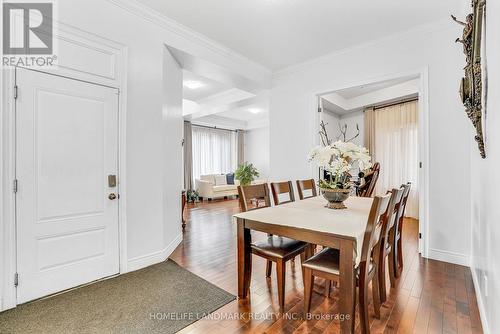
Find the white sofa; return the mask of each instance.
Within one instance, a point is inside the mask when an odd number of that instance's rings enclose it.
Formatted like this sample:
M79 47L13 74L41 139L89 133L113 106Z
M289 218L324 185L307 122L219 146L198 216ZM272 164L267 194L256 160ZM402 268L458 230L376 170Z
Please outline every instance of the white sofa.
M199 194L200 198L212 200L216 198L220 198L232 196L237 196L238 192L237 188L239 184L239 180L235 180L235 185L228 185L225 180L225 175L217 174L211 174L207 175L201 175L200 178L195 180L195 187ZM266 183L266 180L256 180L251 183L256 184Z

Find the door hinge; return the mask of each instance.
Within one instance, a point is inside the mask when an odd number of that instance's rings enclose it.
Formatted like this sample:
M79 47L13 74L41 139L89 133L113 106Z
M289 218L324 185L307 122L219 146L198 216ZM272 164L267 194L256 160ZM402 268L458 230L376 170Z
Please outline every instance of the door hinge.
M14 88L14 99L17 99L18 97L18 85L15 85Z
M419 162L419 168L422 168L423 167L423 163L421 162Z
M419 233L418 237L419 235L419 239L422 239L422 233Z
M16 193L17 193L18 189L18 181L16 178L13 182L13 192Z
M14 286L17 287L18 287L19 283L19 274L17 273L15 273L14 280Z

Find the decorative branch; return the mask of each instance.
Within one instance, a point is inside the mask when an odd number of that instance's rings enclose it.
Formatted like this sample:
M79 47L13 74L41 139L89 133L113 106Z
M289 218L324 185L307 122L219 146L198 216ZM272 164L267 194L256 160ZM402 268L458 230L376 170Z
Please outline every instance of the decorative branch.
M452 20L459 24L463 26L466 26L467 24L465 22L458 20L456 16L452 15L451 16Z
M326 129L326 125L323 120L320 123L320 129L319 133L323 146L326 146L331 144L331 140L329 139L328 134Z
M337 139L341 139L341 137L344 142L350 142L356 138L359 137L360 133L359 126L360 125L356 124L357 133L352 138L348 139L347 140L347 135L348 125L346 124L343 125L345 126L341 126L340 122L338 123L341 134L341 135L338 136Z

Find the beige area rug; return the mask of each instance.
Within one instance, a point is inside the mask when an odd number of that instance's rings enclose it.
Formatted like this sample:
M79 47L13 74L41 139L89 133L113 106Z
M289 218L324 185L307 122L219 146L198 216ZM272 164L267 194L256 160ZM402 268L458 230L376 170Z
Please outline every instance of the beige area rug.
M49 298L21 305L15 309L0 313L0 333L35 333L39 334L44 333L174 333L234 300L235 296L221 289L181 267L170 260L147 268L83 287Z

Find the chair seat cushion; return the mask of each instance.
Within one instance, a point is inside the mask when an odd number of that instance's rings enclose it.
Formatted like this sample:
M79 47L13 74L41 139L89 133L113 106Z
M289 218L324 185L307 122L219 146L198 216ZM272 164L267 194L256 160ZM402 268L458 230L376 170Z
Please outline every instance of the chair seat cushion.
M339 269L340 265L340 254L339 250L330 248L325 248L304 262L302 265L307 268L327 273L334 275L339 275L340 273ZM370 262L369 271L371 272L374 268L373 262Z
M251 246L254 252L269 256L280 258L284 258L291 255L299 253L306 248L308 244L305 242L295 240L284 237L276 236L269 236L267 239L253 243Z

